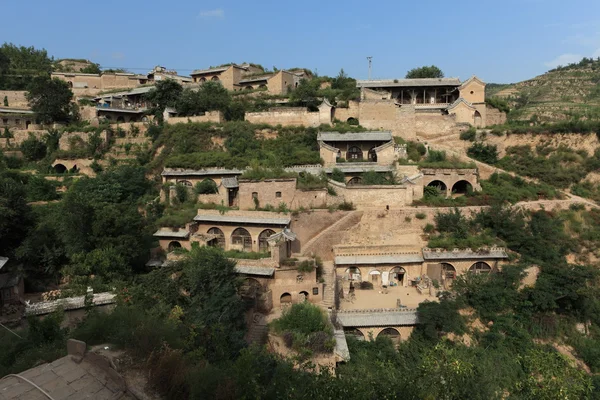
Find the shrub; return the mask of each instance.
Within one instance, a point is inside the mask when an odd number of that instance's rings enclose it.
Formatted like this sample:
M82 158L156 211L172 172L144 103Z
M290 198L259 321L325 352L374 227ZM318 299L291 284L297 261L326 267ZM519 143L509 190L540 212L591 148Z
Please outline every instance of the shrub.
M405 222L410 223L412 220L413 219L409 216L407 216L404 218Z
M306 347L314 352L319 353L328 353L332 352L335 346L335 339L331 337L331 335L326 332L321 331L319 332L315 332L309 335L306 341Z
M315 267L315 265L314 261L310 260L305 260L301 262L300 263L297 268L298 270L298 272L304 272L309 273L313 271Z
M282 336L285 346L289 348L292 348L294 340L294 334L290 331L286 331L284 332L283 332Z
M476 138L476 130L474 127L470 127L468 130L460 133L460 139L462 140L474 142Z
M325 314L320 307L307 302L293 304L291 308L284 310L283 315L271 323L276 332L281 333L288 331L305 335L321 331L331 333L332 330Z
M188 190L187 186L186 186L182 184L177 184L175 187L176 196L176 200L181 204L185 202L188 198L189 193Z
M467 154L471 157L482 162L489 164L494 164L498 162L498 153L496 145L487 145L480 142L476 142L467 150Z
M355 208L352 202L345 201L337 205L338 210L347 211L351 211L355 209Z
M371 290L375 287L374 286L371 282L365 281L361 281L359 285L359 288L362 290Z
M426 218L426 214L424 213L419 213L415 214L415 217L420 220L424 220Z
M345 183L345 176L343 172L343 171L338 168L335 168L332 170L331 179L338 182Z
M213 180L209 179L206 179L202 181L195 184L194 190L196 194L213 194L218 193L218 189L216 184Z
M425 233L433 233L435 230L435 226L433 224L429 223L427 223L423 229Z
M36 161L40 160L46 156L46 152L47 148L44 142L38 139L31 133L29 133L29 137L21 143L20 149L23 154L24 158L29 161Z

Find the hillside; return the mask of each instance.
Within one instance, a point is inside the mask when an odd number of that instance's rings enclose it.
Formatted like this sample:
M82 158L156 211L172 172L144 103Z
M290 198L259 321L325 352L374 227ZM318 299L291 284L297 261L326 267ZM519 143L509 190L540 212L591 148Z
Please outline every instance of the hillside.
M558 67L532 79L509 85L488 85L487 97L495 96L505 98L509 101L512 110L509 118L515 120L528 120L532 118L542 121L556 121L579 117L591 119L600 119L600 60L596 60L584 58L581 62L563 67Z

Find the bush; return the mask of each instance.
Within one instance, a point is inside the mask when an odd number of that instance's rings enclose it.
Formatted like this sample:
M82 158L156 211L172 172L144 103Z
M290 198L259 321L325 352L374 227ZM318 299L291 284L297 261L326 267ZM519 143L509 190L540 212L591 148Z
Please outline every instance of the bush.
M194 190L196 194L213 194L218 193L218 188L215 182L211 179L206 179L202 181L195 184Z
M335 346L335 340L330 334L326 332L321 331L319 332L315 332L309 335L306 341L306 347L312 351L318 353L328 353L332 352Z
M424 213L419 213L415 214L415 217L420 220L424 220L426 218L426 214Z
M181 204L185 203L188 198L189 193L188 188L188 187L182 184L177 184L175 187L176 196L176 200L177 200L179 204Z
M352 202L345 201L337 205L338 210L347 211L351 211L355 209L355 208Z
M331 179L338 182L345 183L345 175L342 170L339 169L339 168L335 168L332 170Z
M301 262L300 263L297 268L298 270L298 272L304 272L309 273L313 271L315 267L315 265L314 261L310 260L305 260Z
M467 154L471 157L482 162L489 164L496 164L498 161L498 153L496 145L486 145L481 142L476 142L467 150Z
M282 333L282 338L286 347L291 348L292 348L294 340L294 334L290 331L286 331Z
M429 223L427 223L423 229L425 233L433 233L435 230L435 226L433 224Z
M329 324L327 317L321 308L308 302L293 304L291 308L284 310L283 314L280 318L273 321L272 324L275 332L282 333L286 331L306 335L316 332L328 332L331 334L332 330Z
M476 130L474 127L470 127L467 131L463 132L460 133L460 138L461 140L470 141L472 142L476 140Z
M375 287L374 286L371 282L365 281L361 281L359 285L359 288L362 290L371 290Z
M36 161L40 160L46 156L46 146L44 142L38 139L31 133L29 133L29 137L24 141L20 144L20 149L23 154L24 158L29 161Z

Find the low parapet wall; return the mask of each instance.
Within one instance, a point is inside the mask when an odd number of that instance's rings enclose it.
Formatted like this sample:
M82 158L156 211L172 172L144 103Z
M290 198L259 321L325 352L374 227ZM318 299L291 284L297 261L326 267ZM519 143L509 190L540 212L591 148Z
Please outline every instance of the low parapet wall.
M205 122L220 123L224 122L224 117L222 112L218 111L211 111L204 114L200 116L176 117L170 117L165 121L169 124L172 124L194 122Z
M284 126L298 126L317 127L321 124L319 112L309 112L306 108L296 109L290 109L288 108L281 111L253 112L245 114L245 120L251 123L256 124L281 125ZM323 123L328 123L331 121L327 121Z
M413 188L408 186L400 185L363 185L349 186L330 180L330 185L333 186L338 196L343 198L346 202L352 202L358 209L383 207L384 208L388 207L393 208L403 207L412 203L414 195Z

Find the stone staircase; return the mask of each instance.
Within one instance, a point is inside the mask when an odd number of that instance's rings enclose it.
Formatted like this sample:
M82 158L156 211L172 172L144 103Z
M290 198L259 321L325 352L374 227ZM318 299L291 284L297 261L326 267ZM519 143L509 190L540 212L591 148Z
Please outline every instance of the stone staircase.
M269 329L266 321L265 316L259 313L254 313L253 320L248 325L248 330L246 336L246 342L249 344L263 345L267 343L268 333Z
M323 295L323 299L320 304L323 308L328 309L335 309L335 300L336 282L334 262L330 261L324 261L323 264L322 278L324 279Z
M301 251L302 255L306 256L310 254L310 252L315 251L319 243L328 235L335 232L345 230L352 226L356 225L361 220L363 213L362 211L352 211L316 235L307 242L303 247Z

